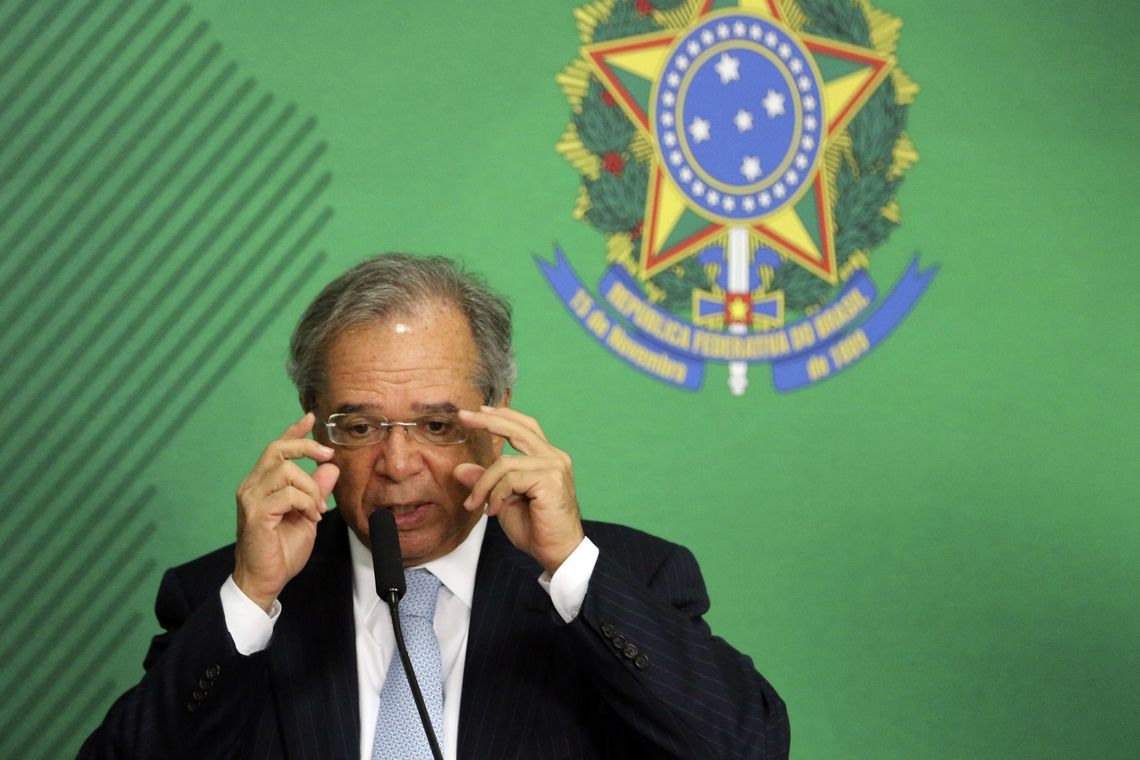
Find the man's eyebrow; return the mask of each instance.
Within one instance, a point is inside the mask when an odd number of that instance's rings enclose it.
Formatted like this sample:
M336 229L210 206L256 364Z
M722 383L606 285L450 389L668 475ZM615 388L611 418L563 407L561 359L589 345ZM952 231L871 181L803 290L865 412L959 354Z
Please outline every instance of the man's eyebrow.
M453 403L449 402L419 403L412 403L412 410L420 414L439 414L456 415L460 409Z
M344 404L336 409L336 413L347 414L363 412L373 414L380 414L380 407L369 404Z
M433 414L456 415L460 407L449 401L441 402L414 402L411 407L412 411L418 415ZM347 414L356 413L364 413L378 415L384 415L382 407L372 404L344 404L336 409L337 413Z

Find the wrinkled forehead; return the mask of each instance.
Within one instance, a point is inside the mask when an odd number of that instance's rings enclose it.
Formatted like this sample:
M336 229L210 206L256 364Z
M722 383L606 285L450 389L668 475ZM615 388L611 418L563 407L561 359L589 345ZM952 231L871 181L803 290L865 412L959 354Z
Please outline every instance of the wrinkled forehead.
M483 395L475 379L477 372L477 352L472 333L465 317L454 306L442 305L437 308L425 307L412 312L403 312L346 327L330 339L325 349L322 394L330 402L357 403L357 399L341 398L346 395L366 396L390 392L417 399L434 394L439 396L438 402L456 402L456 396Z

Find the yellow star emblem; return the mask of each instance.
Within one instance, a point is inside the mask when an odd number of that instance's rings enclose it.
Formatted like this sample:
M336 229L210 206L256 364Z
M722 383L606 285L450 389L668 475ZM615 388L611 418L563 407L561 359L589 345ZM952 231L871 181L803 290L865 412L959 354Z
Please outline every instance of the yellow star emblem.
M583 46L582 53L594 74L653 148L639 258L640 275L645 279L697 252L734 227L747 229L749 237L833 285L839 278L834 241L834 175L839 163L835 140L896 64L893 57L875 50L793 31L776 0L745 0L730 8L707 0L685 28ZM686 96L690 105L716 85L745 87L757 80L757 72L787 84L748 93L746 104L717 122L686 112ZM732 134L733 128L753 141L732 143L775 152L773 161L746 151L723 162L716 134ZM769 140L758 139L766 120L786 115L789 127ZM735 171L745 179L726 180Z

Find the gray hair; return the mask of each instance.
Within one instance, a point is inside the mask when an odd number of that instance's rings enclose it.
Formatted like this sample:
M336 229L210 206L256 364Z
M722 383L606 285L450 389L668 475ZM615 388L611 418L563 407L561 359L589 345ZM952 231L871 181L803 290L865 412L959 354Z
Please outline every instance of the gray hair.
M482 391L485 404L494 405L501 403L518 376L511 345L511 307L505 298L491 290L481 277L463 269L460 264L442 256L418 256L401 253L388 253L369 258L349 270L327 285L304 312L291 338L287 372L297 388L303 406L310 410L325 379L325 356L329 344L334 337L347 328L397 315L408 315L432 300L442 300L455 306L465 317L473 335L477 358L471 381Z

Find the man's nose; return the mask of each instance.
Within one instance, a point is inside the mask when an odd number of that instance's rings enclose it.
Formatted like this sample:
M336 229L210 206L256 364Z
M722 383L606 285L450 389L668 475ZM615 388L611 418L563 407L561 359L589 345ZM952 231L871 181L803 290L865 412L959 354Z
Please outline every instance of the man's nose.
M377 472L393 481L401 481L419 472L423 468L424 463L420 446L411 436L408 427L394 425L379 446L380 451L375 464Z

